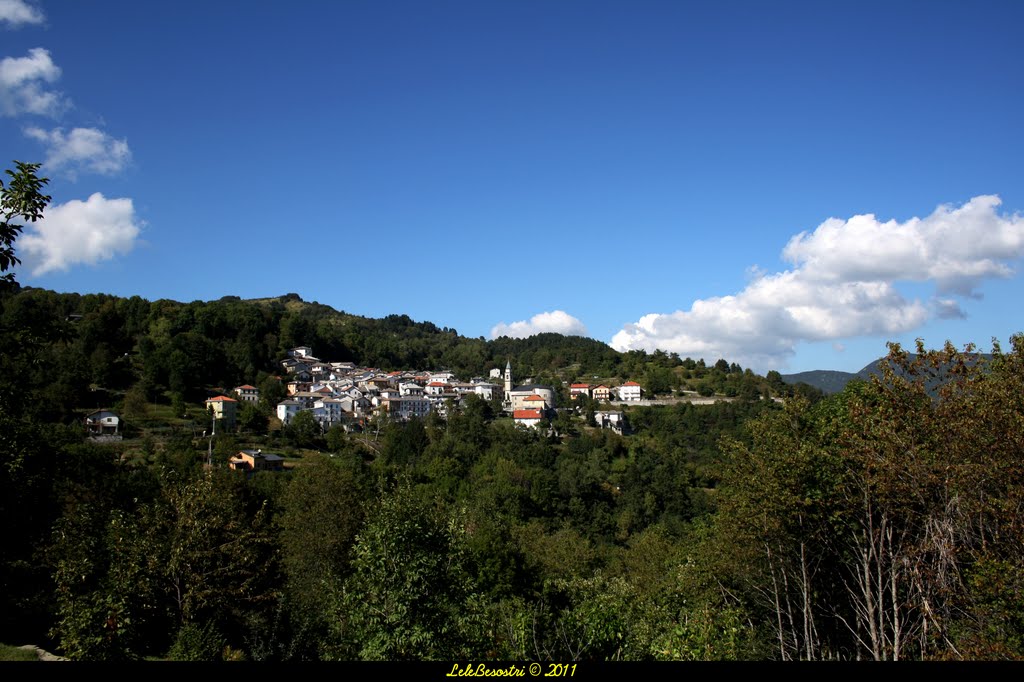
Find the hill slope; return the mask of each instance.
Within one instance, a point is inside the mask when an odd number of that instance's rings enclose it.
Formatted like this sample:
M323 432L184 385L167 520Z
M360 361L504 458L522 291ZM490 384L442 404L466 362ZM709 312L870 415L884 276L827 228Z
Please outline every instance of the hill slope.
M869 381L872 376L881 376L883 363L886 362L886 357L881 357L870 363L856 373L852 373L832 370L817 370L785 375L781 375L783 381L789 384L805 383L816 388L827 394L839 393L850 381L857 380ZM993 356L989 354L976 354L972 356L976 363L980 359L991 360ZM911 353L908 359L913 360L916 356Z

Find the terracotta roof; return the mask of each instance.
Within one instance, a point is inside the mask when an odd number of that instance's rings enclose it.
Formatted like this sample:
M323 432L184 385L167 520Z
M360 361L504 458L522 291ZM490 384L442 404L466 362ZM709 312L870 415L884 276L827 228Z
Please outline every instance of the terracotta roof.
M621 385L624 386L639 386L641 385L636 382L630 381L628 381Z
M588 389L592 387L589 384L585 383L579 384L581 383L575 383L577 384L572 384L570 388L577 388Z
M608 387L602 384L596 387L595 386L595 390L602 389L608 389Z
M236 400L226 396L221 395L213 398L207 399L206 402L237 402Z
M236 387L236 390L242 389L247 390L257 390L256 387L247 384L240 386Z
M514 419L541 419L543 416L540 410L528 409L523 410L515 410L513 414Z
M524 402L534 402L539 401L543 402L544 400L542 397L536 394L534 394L524 399Z
M430 386L438 387L447 385L445 382L433 381L428 384Z

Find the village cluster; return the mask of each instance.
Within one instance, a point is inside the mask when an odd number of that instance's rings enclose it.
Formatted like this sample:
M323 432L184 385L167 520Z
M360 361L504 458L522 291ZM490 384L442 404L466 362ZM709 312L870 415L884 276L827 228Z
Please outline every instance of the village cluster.
M286 425L300 412L309 411L325 431L336 425L346 427L376 413L400 421L424 417L433 412L445 415L449 405L459 405L472 393L487 401L501 400L503 408L519 424L532 428L552 416L556 407L556 390L551 386L536 384L514 385L510 361L503 371L499 368L490 369L489 378L475 377L464 383L449 371L403 371L383 372L370 368L361 368L350 362L327 362L315 357L310 347L298 347L290 350L281 364L286 373L285 383L289 397L276 405L276 416ZM234 397L222 395L207 399L207 405L226 427L234 427L239 402L260 400L259 390L250 384L233 389ZM615 396L624 401L640 401L642 394L639 383L627 382L615 389L587 384L571 384L570 396L573 401L581 395L606 401ZM599 412L596 416L599 425L621 430L622 412Z
M286 373L282 380L289 396L276 405L276 417L287 426L300 412L309 412L324 432L337 425L347 429L376 414L398 421L425 417L432 412L445 416L450 407L463 405L467 396L473 394L488 402L501 401L502 409L523 427L534 428L555 415L557 392L553 386L532 383L514 385L510 360L503 369L491 368L488 378L475 377L463 383L450 371L383 371L358 367L353 362L325 362L315 357L310 347L298 347L290 350L281 364ZM233 430L237 423L240 403L260 401L259 388L246 384L234 388L231 395L220 395L207 399L206 405L219 429ZM583 395L598 401L636 402L642 400L642 389L636 382L628 381L615 388L574 382L569 388L570 400L575 401ZM97 410L86 417L86 428L91 439L99 441L120 441L123 428L121 417L110 410ZM257 450L242 450L229 460L230 468L249 471L281 469L284 458ZM595 425L621 433L627 428L623 411L594 411Z

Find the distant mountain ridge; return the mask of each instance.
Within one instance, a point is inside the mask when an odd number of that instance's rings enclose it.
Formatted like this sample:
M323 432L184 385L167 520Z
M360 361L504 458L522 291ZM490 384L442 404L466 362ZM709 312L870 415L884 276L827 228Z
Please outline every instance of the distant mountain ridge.
M882 366L888 357L880 357L866 366L856 373L852 373L833 370L817 370L781 375L782 380L788 384L805 383L820 390L826 394L840 393L850 381L857 380L869 381L872 376L880 376L882 372ZM971 355L975 359L982 358L987 361L993 359L991 354L975 354ZM917 356L912 353L908 353L909 359L912 360Z
M849 382L855 379L862 378L861 374L868 371L875 363L873 363L857 373L853 373L834 370L814 370L791 374L784 374L780 376L785 383L793 385L800 383L804 383L820 390L826 394L832 394L840 392Z

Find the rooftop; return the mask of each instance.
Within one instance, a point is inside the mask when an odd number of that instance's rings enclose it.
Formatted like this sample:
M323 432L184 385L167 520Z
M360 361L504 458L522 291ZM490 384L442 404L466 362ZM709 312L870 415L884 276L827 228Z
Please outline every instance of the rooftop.
M540 410L532 409L526 409L522 410L515 410L513 414L514 419L542 419L543 416Z

